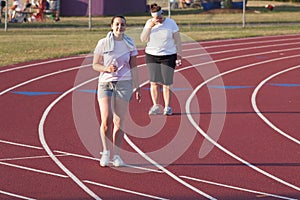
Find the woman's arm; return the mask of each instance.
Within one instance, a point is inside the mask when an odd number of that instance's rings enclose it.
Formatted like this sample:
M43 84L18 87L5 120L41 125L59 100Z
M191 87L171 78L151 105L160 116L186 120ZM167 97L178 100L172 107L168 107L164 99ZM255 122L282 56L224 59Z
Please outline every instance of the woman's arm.
M132 75L133 85L136 89L136 101L137 99L139 103L141 100L140 88L139 83L138 73L136 63L136 56L131 56L130 58L130 62L129 62L131 70Z
M102 72L115 72L117 69L117 67L113 65L106 66L102 65L103 61L103 56L99 54L94 54L93 61L93 68L95 71Z
M147 21L145 26L140 36L140 40L143 42L148 42L150 38L150 35L152 27L155 26L156 21L152 19L148 21Z
M149 41L150 31L151 33L151 28L149 28L145 27L142 32L140 38L141 41L144 42L148 42Z
M177 60L181 60L182 54L182 48L181 41L180 32L175 32L173 35L177 51Z

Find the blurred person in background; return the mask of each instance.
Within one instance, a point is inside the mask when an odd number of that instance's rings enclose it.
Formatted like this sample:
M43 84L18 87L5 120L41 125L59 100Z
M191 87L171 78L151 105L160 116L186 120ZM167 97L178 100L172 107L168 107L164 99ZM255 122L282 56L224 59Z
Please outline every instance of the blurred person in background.
M60 21L59 11L60 7L60 0L48 0L49 4L49 8L54 17L54 21L58 22L59 21Z
M10 22L14 22L14 18L16 17L17 12L22 12L23 10L23 4L19 1L21 0L13 0L13 3L11 7L9 7L8 15L9 21Z

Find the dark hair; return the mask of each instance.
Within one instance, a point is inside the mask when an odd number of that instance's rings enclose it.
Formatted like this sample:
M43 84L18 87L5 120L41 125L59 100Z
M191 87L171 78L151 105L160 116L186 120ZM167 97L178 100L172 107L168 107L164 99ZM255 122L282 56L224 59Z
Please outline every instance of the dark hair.
M162 8L155 3L154 3L150 5L150 9L151 13L160 11L161 9Z
M111 20L111 26L113 23L115 18L121 18L125 20L125 24L126 22L126 20L124 16L118 15L119 16L114 16Z

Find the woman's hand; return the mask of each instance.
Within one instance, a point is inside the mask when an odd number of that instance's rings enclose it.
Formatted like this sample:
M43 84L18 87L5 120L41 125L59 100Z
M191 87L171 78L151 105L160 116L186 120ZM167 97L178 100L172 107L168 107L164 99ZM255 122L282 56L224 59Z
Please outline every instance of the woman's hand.
M182 59L181 55L177 55L176 64L176 66L181 66L182 64Z
M148 28L151 28L155 26L156 24L160 23L160 20L155 18L152 18L149 24L150 27Z
M182 63L181 59L177 59L176 62L176 66L181 66L182 64Z
M106 67L106 72L112 73L117 71L117 66L116 66L112 64Z
M142 96L141 97L140 88L137 88L135 93L136 97L136 99L140 104L141 100Z

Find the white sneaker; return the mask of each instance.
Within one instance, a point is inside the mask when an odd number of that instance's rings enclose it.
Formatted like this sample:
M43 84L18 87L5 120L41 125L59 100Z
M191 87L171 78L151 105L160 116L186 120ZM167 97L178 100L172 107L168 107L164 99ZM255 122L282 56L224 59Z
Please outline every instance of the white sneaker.
M113 164L115 167L119 167L124 166L124 162L123 161L120 157L119 155L114 155L113 160Z
M104 151L103 153L102 151L102 156L100 160L100 166L105 167L109 166L110 156L110 151Z
M171 107L165 107L164 110L163 114L165 115L169 115L168 116L173 114L172 109Z
M156 115L160 114L160 112L159 105L153 105L149 111L149 113L147 114L152 115Z

